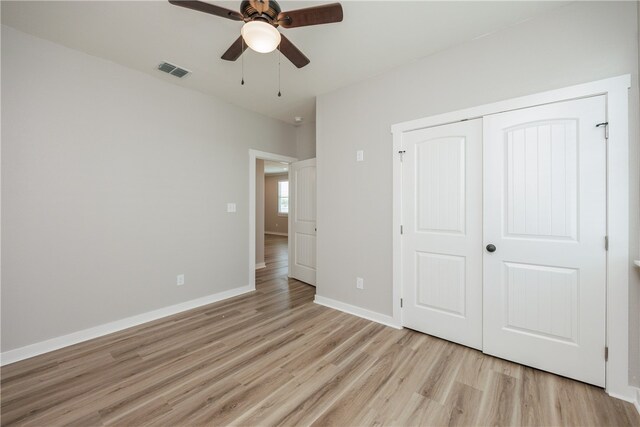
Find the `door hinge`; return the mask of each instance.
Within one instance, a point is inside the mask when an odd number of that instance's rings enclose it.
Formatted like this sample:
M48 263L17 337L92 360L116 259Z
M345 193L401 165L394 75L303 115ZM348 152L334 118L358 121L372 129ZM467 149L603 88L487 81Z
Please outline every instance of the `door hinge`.
M400 298L400 306L402 309L403 305L403 300L404 299Z
M609 349L607 345L604 350L604 353L605 361L608 361L609 353Z
M400 228L400 233L402 236L403 232L403 225L401 225Z
M608 251L609 247L609 237L607 236L605 236L605 250Z
M400 161L403 162L403 156L406 152L406 150L400 150L401 151L398 151L399 156L400 154Z
M599 127L604 127L605 129L605 139L609 140L609 123L607 122L603 122L596 125L597 129Z

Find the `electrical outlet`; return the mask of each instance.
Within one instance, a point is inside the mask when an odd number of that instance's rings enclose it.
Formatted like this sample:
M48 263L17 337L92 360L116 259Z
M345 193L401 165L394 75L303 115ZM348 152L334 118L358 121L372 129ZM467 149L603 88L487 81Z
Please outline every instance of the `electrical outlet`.
M185 275L183 274L179 274L181 275L177 275L177 286L181 286L185 284Z
M359 277L357 277L356 284L357 289L364 289L364 283L363 278Z
M356 155L356 161L360 162L364 161L364 151L362 150L357 150Z
M227 212L230 213L235 213L236 211L236 204L234 203L227 203Z

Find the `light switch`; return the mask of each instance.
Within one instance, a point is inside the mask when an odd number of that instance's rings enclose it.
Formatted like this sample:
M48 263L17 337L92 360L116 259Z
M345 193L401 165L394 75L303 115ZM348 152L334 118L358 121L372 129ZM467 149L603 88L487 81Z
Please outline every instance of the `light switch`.
M227 203L227 212L231 213L235 213L236 211L236 204L234 203Z
M364 161L364 151L362 150L357 150L356 155L356 161L360 162Z

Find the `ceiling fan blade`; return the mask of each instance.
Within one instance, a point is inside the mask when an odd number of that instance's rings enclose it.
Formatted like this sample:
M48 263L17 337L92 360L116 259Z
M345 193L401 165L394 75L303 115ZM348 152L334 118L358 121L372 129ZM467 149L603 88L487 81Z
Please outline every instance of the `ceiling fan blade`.
M240 36L228 49L221 57L221 59L229 61L236 61L242 54L247 48L247 44L243 43L242 36Z
M311 62L290 40L281 34L281 40L280 44L278 48L284 56L288 58L297 68L301 68L305 66Z
M343 9L339 2L325 5L290 11L282 12L278 15L278 24L285 28L292 28L306 26L340 22L343 20Z
M188 0L169 0L169 3L178 6L214 15L225 18L237 21L242 21L245 19L241 13L205 2Z

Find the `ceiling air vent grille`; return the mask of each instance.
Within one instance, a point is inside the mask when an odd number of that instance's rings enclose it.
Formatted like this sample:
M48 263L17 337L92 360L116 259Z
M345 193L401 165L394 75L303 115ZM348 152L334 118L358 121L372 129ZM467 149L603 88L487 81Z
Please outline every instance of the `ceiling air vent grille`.
M163 62L158 65L157 69L163 72L170 74L179 78L182 78L191 73L187 70L167 62Z

